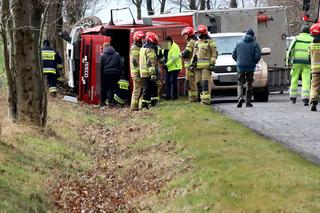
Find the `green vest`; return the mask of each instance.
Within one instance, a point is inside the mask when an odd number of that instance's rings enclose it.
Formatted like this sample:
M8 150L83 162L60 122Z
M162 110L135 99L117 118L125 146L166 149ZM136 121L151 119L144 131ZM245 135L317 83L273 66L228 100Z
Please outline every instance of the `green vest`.
M178 45L174 42L173 42L168 52L168 60L166 64L167 67L169 72L172 71L177 70L181 70L182 68L182 61L180 55L180 49Z
M294 42L293 48L291 51L292 58L292 62L295 64L310 64L309 51L308 53L309 46L313 39L311 35L307 33L300 33L296 38Z

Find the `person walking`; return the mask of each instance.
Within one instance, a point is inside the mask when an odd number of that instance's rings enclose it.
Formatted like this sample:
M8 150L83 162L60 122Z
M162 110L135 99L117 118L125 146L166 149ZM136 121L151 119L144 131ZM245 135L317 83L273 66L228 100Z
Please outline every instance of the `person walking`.
M301 94L302 100L305 106L309 106L310 83L310 76L311 72L310 65L310 60L308 50L309 46L312 41L312 37L309 33L309 27L305 25L301 27L300 34L293 39L287 53L287 64L293 64L291 72L290 98L290 101L295 104L296 102L298 91L298 81L301 75L302 83L302 87Z
M184 38L186 41L186 46L182 53L181 53L183 60L184 58L184 62L186 69L186 77L188 93L189 101L192 102L199 102L197 84L196 86L196 81L195 74L193 69L190 69L191 61L196 41L198 40L195 34L193 27L187 27L182 30L181 34Z
M158 80L157 71L159 68L158 66L157 53L156 51L159 40L158 36L155 33L151 32L147 32L146 35L146 43L140 50L139 57L140 75L143 80L143 87L141 104L141 108L143 108L148 109L150 104L151 104L151 99L154 83Z
M140 50L142 47L145 39L145 35L142 31L138 31L133 34L133 40L134 42L130 49L130 60L131 76L133 83L133 89L131 101L131 107L130 107L132 111L137 111L139 107L139 100L142 94L142 79L140 75L139 56Z
M207 27L204 25L199 25L196 32L199 36L199 40L196 41L192 59L191 58L192 64L195 70L196 80L199 89L201 87L201 93L200 95L201 103L209 105L211 100L211 96L212 82L211 74L214 70L217 56L216 44L209 36Z
M182 61L180 55L180 49L178 45L173 41L172 37L168 36L167 36L165 40L169 42L169 49L166 63L162 66L164 66L165 74L165 81L166 95L166 99L168 100L172 99L173 100L178 99L178 82L177 78L179 73L182 68Z
M314 38L311 44L310 43L310 48L311 68L312 77L311 84L310 99L311 111L317 111L318 98L320 93L320 24L316 23L311 26L310 31Z
M121 71L123 68L123 63L121 57L110 44L109 42L105 42L103 45L103 51L101 59L101 96L100 107L103 107L107 105L106 102L107 101L109 107L113 107L115 103L114 100L114 92L117 87L117 84L120 78Z
M50 44L49 40L44 40L42 50L41 52L42 56L42 61L44 77L46 78L47 83L48 87L48 91L50 95L50 96L55 97L57 96L57 79L60 75L60 73L63 67L62 59L58 52L53 48L50 45Z
M261 58L261 52L259 44L255 41L254 32L252 29L247 29L246 33L242 39L237 42L236 46L233 51L232 54L233 59L237 62L237 75L238 87L237 85L238 100L237 107L240 108L245 101L246 103L246 107L251 107L253 106L251 102L252 96L253 91L252 86L254 79L254 71L257 64ZM245 83L246 85L246 100L244 100L243 92Z

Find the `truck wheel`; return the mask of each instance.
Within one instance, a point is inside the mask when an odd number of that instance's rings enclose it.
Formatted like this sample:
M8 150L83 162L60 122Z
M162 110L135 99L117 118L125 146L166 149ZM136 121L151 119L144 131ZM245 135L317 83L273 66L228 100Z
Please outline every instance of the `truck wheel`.
M90 28L98 25L101 25L102 23L101 19L95 16L90 16L88 17L82 18L82 19L77 22L76 22L74 26L76 27L81 26L85 28L86 30L86 28Z
M254 101L259 102L268 102L269 96L268 86L266 86L263 90L263 91L255 93L254 94Z

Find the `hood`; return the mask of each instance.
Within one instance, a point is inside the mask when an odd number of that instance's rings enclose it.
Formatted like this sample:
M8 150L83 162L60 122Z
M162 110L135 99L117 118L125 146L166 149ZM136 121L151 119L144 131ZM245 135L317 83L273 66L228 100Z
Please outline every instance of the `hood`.
M316 35L318 36L314 36L313 42L316 43L320 43L320 35Z
M254 41L254 37L248 34L245 34L243 38L242 37L243 41L247 42L251 42Z
M219 55L216 61L215 66L232 66L236 65L236 61L233 59L231 54L229 55Z
M110 47L105 48L103 52L110 55L114 53L115 53L115 51L113 47L112 46L108 46Z

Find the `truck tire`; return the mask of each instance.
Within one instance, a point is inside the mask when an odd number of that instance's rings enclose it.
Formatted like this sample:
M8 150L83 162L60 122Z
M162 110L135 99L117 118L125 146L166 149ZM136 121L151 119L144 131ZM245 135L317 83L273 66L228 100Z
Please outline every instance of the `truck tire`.
M266 86L262 91L255 93L254 94L254 101L259 102L268 102L269 96L268 86Z
M80 26L84 27L84 29L93 27L99 25L103 24L102 23L101 19L95 16L88 16L90 17L85 17L80 20L77 22L76 22L74 26L76 27Z

